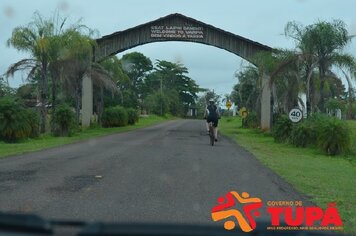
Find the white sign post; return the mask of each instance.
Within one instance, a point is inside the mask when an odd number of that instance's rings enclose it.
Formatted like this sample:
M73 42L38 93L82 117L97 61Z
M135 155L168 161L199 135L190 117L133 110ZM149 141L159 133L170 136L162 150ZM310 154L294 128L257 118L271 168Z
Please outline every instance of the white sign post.
M300 121L302 119L303 115L302 111L300 109L296 108L292 109L289 113L289 118L292 122L296 123Z

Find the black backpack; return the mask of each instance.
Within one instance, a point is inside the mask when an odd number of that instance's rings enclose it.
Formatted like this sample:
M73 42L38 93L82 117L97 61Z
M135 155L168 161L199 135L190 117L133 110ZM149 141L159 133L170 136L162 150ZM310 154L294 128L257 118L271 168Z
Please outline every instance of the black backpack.
M217 110L217 106L215 105L208 105L207 110L209 111L208 116L211 117L218 117Z

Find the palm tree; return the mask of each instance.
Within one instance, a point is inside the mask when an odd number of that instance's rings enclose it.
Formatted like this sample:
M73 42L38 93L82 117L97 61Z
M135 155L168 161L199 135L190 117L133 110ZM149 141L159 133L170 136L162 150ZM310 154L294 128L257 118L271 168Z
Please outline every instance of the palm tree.
M108 71L98 63L93 63L91 66L91 77L93 81L94 88L97 88L98 92L99 93L94 93L94 98L97 102L96 111L97 109L98 119L99 123L101 123L101 120L104 109L104 89L112 93L112 97L116 95L114 94L120 93L121 98L122 98L122 94L117 84L114 80L114 79Z
M23 70L29 70L27 79L33 78L36 73L40 74L38 86L40 106L41 122L41 133L45 132L46 126L46 120L48 97L48 69L50 61L50 53L51 47L49 38L53 36L54 32L54 25L52 21L48 20L44 20L38 12L35 12L33 21L26 26L17 27L13 30L11 38L7 41L7 45L15 48L20 51L26 52L30 54L30 58L21 60L18 62L11 65L6 72L6 77L13 76L16 71Z
M117 87L100 66L92 63L92 49L95 41L91 39L95 32L79 22L66 29L63 29L67 18L61 19L57 16L45 21L37 11L34 15L34 20L24 27L18 27L13 30L12 36L8 41L8 46L12 46L20 51L24 51L30 53L31 58L23 59L16 63L10 66L6 73L6 77L13 76L16 71L23 70L28 70L27 80L31 79L40 74L38 86L41 118L41 133L45 132L46 128L46 119L49 94L49 89L48 85L51 84L52 98L52 109L56 108L57 89L62 86L69 96L74 94L76 104L77 118L79 124L79 119L82 79L85 73L90 73L93 77L94 84L98 84L101 87L109 88L116 91Z
M321 22L305 27L294 22L289 22L285 28L285 35L292 38L297 42L297 46L296 50L289 50L275 49L272 53L268 52L259 53L252 59L257 68L257 75L258 79L254 87L261 85L261 79L264 74L270 75L270 84L272 91L273 107L275 112L285 112L298 105L298 103L303 104L299 97L299 92L305 92L307 99L305 106L308 114L319 109L323 111L325 102L328 97L341 94L340 88L341 80L332 70L333 66L347 65L349 72L352 64L348 55L342 53L342 50L352 37L348 35L345 25L342 21L335 21L331 23L325 22ZM238 100L238 93L234 92L234 98ZM235 85L236 90L239 90L239 86ZM260 98L256 97L258 103Z
M289 22L285 28L285 35L296 40L298 53L301 55L300 59L302 59L304 67L306 80L307 107L309 112L313 110L313 105L309 105L312 101L311 97L317 93L312 76L316 68L318 71L320 86L319 93L315 100L318 109L324 111L324 104L327 98L326 94L325 85L327 78L333 77L332 66L338 64L338 60L347 55L342 54L342 50L350 41L352 37L348 33L345 23L340 20L335 20L332 22L319 22L305 27L295 22Z
M297 106L299 101L299 94L303 88L300 76L300 66L298 63L298 56L292 51L276 49L272 53L268 52L257 53L253 60L257 68L254 68L255 72L256 88L258 87L258 91L259 97L255 96L252 98L257 98L256 107L258 107L261 98L262 90L262 80L264 75L269 75L269 85L271 88L274 113L284 113Z
M100 99L101 103L100 112L102 112L104 104L103 103L103 88L107 89L113 92L113 93L118 92L118 88L116 84L112 79L110 75L100 64L92 62L92 49L95 44L95 41L91 39L91 31L84 33L76 29L69 29L64 34L62 39L65 45L65 50L60 60L57 61L57 69L58 75L61 79L63 90L67 92L67 95L73 97L75 101L76 117L77 122L79 123L79 119L81 103L82 89L82 80L85 74L89 74L93 80L93 84L100 89Z
M348 85L348 105L347 118L351 119L352 117L352 104L354 100L354 89L352 83L352 79L356 80L356 60L352 55L348 55L346 54L341 57L337 58L336 60L340 69L346 80Z

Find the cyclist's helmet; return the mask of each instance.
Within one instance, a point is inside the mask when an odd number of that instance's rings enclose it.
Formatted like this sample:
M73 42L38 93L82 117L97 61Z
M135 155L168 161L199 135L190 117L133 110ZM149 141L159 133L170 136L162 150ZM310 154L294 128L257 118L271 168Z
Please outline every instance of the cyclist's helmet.
M215 102L213 98L210 98L209 101L210 104L214 104Z

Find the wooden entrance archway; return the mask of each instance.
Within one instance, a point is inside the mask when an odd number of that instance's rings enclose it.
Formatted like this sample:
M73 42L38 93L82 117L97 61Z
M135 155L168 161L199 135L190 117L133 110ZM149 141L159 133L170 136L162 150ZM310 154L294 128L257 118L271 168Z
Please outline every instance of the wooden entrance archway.
M181 14L176 13L158 19L126 30L117 32L103 37L96 40L97 44L94 50L94 61L99 62L108 57L140 45L157 42L170 41L179 41L199 43L209 45L226 50L252 63L253 56L262 51L272 52L272 48L215 27L185 16ZM83 79L82 112L82 122L83 126L88 126L93 112L93 101L92 82L90 76L86 75ZM266 130L270 129L271 115L271 106L270 102L271 94L268 82L267 74L263 79L263 89L261 103L261 128Z

